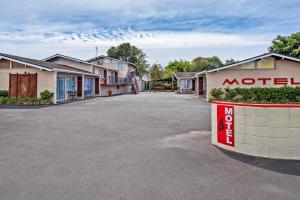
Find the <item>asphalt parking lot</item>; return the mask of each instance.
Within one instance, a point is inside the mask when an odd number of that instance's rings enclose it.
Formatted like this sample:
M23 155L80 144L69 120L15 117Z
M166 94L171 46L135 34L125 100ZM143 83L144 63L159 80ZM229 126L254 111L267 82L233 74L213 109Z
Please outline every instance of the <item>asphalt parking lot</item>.
M193 96L167 93L142 93L138 95L126 95L107 98L98 98L55 106L45 107L0 107L0 200L54 200L152 200L241 199L300 200L300 162L292 161L269 160L244 156L220 150L210 144L210 105Z

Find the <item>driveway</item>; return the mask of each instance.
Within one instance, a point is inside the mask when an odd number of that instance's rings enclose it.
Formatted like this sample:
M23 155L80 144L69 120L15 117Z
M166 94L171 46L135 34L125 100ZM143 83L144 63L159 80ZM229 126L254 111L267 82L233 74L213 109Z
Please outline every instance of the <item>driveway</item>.
M151 200L242 199L299 200L300 194L300 162L271 160L249 157L223 151L210 144L210 105L190 95L179 95L168 93L143 93L138 95L126 95L107 98L98 98L66 104L41 108L21 107L6 109L0 106L0 200L7 200L96 200Z

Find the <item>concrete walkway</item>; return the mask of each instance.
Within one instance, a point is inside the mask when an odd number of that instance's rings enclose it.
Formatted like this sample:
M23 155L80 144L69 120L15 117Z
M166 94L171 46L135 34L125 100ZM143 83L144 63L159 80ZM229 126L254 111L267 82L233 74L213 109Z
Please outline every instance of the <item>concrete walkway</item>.
M268 160L244 156L219 150L210 144L210 105L190 95L178 95L169 93L144 93L137 95L126 95L107 98L98 98L66 104L41 108L20 107L7 109L0 107L0 200L55 200L150 200L243 199L284 199L299 200L300 194L300 162Z

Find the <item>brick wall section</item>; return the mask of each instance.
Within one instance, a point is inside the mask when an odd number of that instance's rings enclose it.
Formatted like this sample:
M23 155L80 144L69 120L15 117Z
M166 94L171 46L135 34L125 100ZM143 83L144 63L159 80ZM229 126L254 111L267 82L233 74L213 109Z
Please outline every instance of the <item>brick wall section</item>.
M235 147L226 146L217 142L217 105L212 103L212 143L217 146L222 148L240 153L256 156L272 158L300 160L300 108L285 108L263 107L264 108L247 106L234 106L235 123L234 128L235 132L234 136L235 142Z

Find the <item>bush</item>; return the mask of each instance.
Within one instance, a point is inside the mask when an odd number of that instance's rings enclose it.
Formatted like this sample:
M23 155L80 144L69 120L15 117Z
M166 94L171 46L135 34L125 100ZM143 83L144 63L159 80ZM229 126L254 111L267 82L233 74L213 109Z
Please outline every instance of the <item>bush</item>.
M6 90L0 90L0 97L7 97L8 95L8 91Z
M35 105L46 104L50 104L46 102L45 102L42 100L38 98L20 97L22 98L12 97L0 97L0 104L17 105Z
M18 105L41 105L50 104L52 101L53 93L52 93L47 90L46 90L40 93L41 98L31 97L16 97L0 96L0 104Z
M42 101L51 102L52 98L54 94L51 92L47 90L44 90L44 91L40 93L41 99Z
M218 100L222 100L222 96L224 93L222 89L220 88L213 88L210 93L213 98L213 99Z
M212 89L210 93L212 97L211 101L218 100L228 101L233 102L237 102L260 103L299 103L300 101L300 87L292 87L284 86L286 87L276 88L239 88L231 89L227 88L223 90L223 89L220 88L216 89L217 88ZM224 98L222 96L223 94Z

